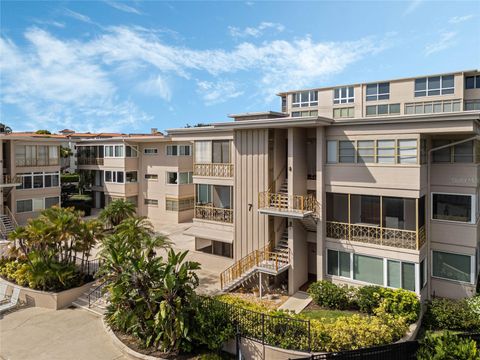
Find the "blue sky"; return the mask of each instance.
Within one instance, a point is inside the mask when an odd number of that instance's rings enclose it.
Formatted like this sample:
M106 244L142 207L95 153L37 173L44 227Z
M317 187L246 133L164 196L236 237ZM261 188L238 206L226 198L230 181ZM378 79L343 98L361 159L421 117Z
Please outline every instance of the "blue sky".
M289 2L172 2L138 1L124 2L112 1L52 2L2 1L0 5L1 21L0 60L0 121L7 124L17 131L45 128L54 131L69 128L79 131L99 131L148 132L153 126L161 130L190 124L228 121L227 114L242 112L280 109L280 101L275 92L301 88L370 81L480 67L480 1L389 1L365 2L361 1Z

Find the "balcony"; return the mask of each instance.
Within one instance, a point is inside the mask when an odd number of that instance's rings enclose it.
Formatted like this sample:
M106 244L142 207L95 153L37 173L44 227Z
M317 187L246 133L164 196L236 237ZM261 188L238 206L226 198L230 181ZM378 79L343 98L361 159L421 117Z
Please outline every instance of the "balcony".
M194 176L216 177L220 177L225 178L233 177L233 164L229 163L204 163L200 164L194 164Z
M0 187L10 187L17 186L22 184L22 178L21 176L3 175L3 181L0 185Z
M104 158L78 158L77 161L77 165L81 166L82 165L103 165L104 163Z
M290 195L286 193L275 193L266 191L259 193L259 212L264 214L284 216L298 218L302 218L308 215L315 215L318 211L318 203L314 195Z
M376 226L359 224L352 224L329 221L326 222L327 231L327 237L334 239L353 241L377 245L407 249L418 250L422 247L426 240L425 227L423 226L416 231L412 230L404 230L400 229L384 228Z
M225 223L233 223L233 209L227 208L221 208L215 207L211 205L195 205L194 218L199 219L213 221Z

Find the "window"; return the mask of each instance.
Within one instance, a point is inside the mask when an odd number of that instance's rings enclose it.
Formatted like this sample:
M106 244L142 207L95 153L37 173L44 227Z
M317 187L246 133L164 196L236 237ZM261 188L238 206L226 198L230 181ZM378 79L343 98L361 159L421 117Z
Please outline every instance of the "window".
M137 171L130 171L125 173L126 182L129 183L133 183L137 182Z
M340 276L344 277L351 278L350 257L350 253L332 250L328 249L327 268L327 273L330 275Z
M138 148L139 147L135 146L126 145L125 147L125 151L126 157L137 157L138 155Z
M390 104L374 105L366 106L366 116L376 116L391 115L400 114L400 105L399 103L397 104Z
M475 201L473 201L473 195L460 195L452 194L432 193L432 219L471 223L475 223L475 218L474 216L475 212L474 207Z
M44 184L45 188L52 187L57 187L60 185L59 182L59 174L57 173L46 173L44 179L45 180Z
M453 161L456 163L472 163L474 160L473 153L474 149L474 145L473 141L469 141L464 143L458 144L453 147Z
M178 211L178 200L176 199L171 199L167 198L166 201L166 210L169 211Z
M419 79L415 79L415 86L414 95L415 97L430 96L453 94L454 92L454 75L446 75L444 76L437 76Z
M170 156L191 156L191 146L189 145L167 145L167 155Z
M373 163L374 161L375 152L374 145L374 141L372 140L361 140L357 141L357 162L362 163Z
M45 199L45 209L47 209L53 206L59 205L59 197L48 197L46 198Z
M449 146L445 148L433 151L433 163L470 163L474 162L474 145L473 141L463 143L452 146ZM432 142L432 148L435 148L447 145L458 140L434 139Z
M156 174L145 174L145 179L148 180L158 180L158 175Z
M195 144L195 163L211 163L212 159L212 142L210 141L196 141Z
M104 151L105 157L118 157L123 158L124 156L124 146L122 145L105 145L104 147ZM131 149L127 151L129 155L126 155L132 157L132 151L137 151L136 149L132 150L132 147L128 146L126 147ZM135 152L134 158L136 156L137 156Z
M327 163L337 163L337 141L333 140L334 141L327 141Z
M318 95L317 91L303 91L305 92L301 92L292 94L292 107L302 107L317 106L318 104Z
M377 163L387 163L391 164L395 163L395 140L377 140Z
M226 141L222 140L223 141L213 141L212 144L212 163L230 163L230 142L231 141L227 140Z
M176 172L167 172L167 184L178 184L178 173Z
M22 179L22 183L15 188L19 190L24 189L30 189L33 187L32 178L32 174L18 174L19 177L20 175Z
M354 117L354 107L349 107L347 108L334 108L333 111L333 118L350 118Z
M354 163L355 161L355 151L354 142L352 141L339 141L339 162L342 163Z
M466 102L465 100L464 109L465 111L469 111L480 110L480 100L467 100Z
M15 145L15 162L16 166L36 166L59 165L59 159L58 146L53 145L49 146L45 145Z
M478 76L469 76L465 77L465 88L468 89L480 88L480 75L476 75Z
M393 260L387 260L387 286L395 288L401 288L412 291L415 291L415 264Z
M405 105L405 114L409 115L416 114L443 113L441 112L456 112L460 111L461 107L461 99L456 99L454 100L446 100L425 102L407 103Z
M413 139L402 139L398 141L398 154L397 159L398 163L403 164L403 163L410 164L417 164L417 140Z
M33 201L32 199L28 199L26 200L17 200L16 205L16 211L17 213L32 212L33 210Z
M354 87L340 87L342 88L337 88L333 90L334 92L334 98L333 102L334 104L353 103L354 101Z
M178 149L177 145L167 145L167 155L170 156L177 156L178 154Z
M353 279L379 285L384 285L383 270L383 259L369 256L354 254L353 257Z
M286 96L282 96L281 99L281 106L282 112L286 112L287 110L287 98Z
M123 157L124 155L124 149L123 145L116 145L115 148L115 157Z
M208 204L212 202L212 187L211 185L203 184L197 184L196 187L196 201L198 205Z
M437 251L432 251L432 276L451 280L474 283L474 275L472 271L472 256L449 253Z
M193 182L193 172L180 172L178 177L179 179L179 184L192 184Z
M171 198L167 198L166 201L166 210L169 211L181 211L190 210L194 208L194 199L195 198L192 197L188 198L181 199Z
M318 110L312 110L308 111L295 111L291 113L291 117L305 117L314 116L318 116Z
M154 155L158 154L158 149L156 148L144 148L144 151L143 151L145 155ZM169 155L168 152L167 150L167 155ZM168 151L168 147L167 145L167 149Z
M367 85L366 94L366 101L387 100L389 99L390 90L389 87L389 83L387 82L385 83L369 84Z
M104 148L104 153L105 157L113 157L114 155L114 146L108 145L107 144Z
M158 206L158 200L154 199L144 199L144 204L150 206Z
M105 171L104 174L105 182L122 183L124 183L124 172L120 171Z

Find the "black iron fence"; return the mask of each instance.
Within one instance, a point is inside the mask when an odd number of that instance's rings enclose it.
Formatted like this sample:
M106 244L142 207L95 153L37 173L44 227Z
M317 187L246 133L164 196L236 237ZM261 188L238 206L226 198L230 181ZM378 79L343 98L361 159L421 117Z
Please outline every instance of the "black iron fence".
M101 259L97 259L89 260L83 259L76 256L73 256L75 260L75 266L82 272L87 275L91 275L93 278L96 273L101 265Z
M220 306L224 308L225 312L229 318L229 322L233 324L241 337L261 342L263 344L292 350L309 352L311 348L311 342L310 321L301 319L292 318L285 315L271 315L250 310L231 304L225 303L215 299L204 297L202 300L204 306Z
M88 306L89 308L103 296L104 289L107 284L107 281L104 281L99 285L89 292L88 297Z

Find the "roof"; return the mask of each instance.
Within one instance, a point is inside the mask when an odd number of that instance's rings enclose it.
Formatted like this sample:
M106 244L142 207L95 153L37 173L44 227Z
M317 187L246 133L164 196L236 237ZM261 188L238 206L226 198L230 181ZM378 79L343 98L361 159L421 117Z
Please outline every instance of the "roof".
M470 73L479 72L479 69L470 69L472 70L467 70L453 71L441 73L420 75L407 77L380 80L365 82L349 84L343 84L328 86L302 89L290 90L277 93L276 95L280 96L298 92L306 91L323 90L338 88L338 87L353 86L363 85L377 83L386 82L390 82L415 79L425 77L439 76L446 75L464 73Z
M228 117L233 118L249 117L256 116L268 116L281 117L285 117L289 115L281 112L271 111L264 111L262 112L250 112L234 114L229 114Z

